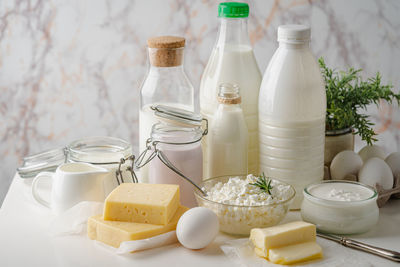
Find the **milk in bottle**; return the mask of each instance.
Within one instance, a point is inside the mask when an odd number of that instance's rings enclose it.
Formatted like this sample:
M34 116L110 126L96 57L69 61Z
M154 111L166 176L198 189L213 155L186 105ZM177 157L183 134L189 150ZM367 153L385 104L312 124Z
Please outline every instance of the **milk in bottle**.
M278 179L293 185L296 191L296 196L290 208L295 209L300 208L303 195L302 191L306 185L323 179L326 97L322 77L317 63L309 47L310 39L310 28L302 25L286 25L278 27L278 37L279 47L272 58L263 77L259 97L259 124L260 146L260 170L270 177Z
M248 158L248 172L257 174L259 172L258 155L258 115L257 111L258 101L258 94L261 81L261 74L254 56L253 50L249 40L247 26L247 20L249 12L249 7L247 3L229 2L219 4L218 14L220 21L219 34L211 55L202 77L200 88L200 108L202 116L210 120L217 110L218 105L217 96L220 83L227 83L236 84L241 88L242 107L249 135ZM205 177L210 173L208 169L209 165L207 135L203 139L204 171Z
M211 121L208 136L208 154L209 163L207 177L214 177L232 175L247 175L248 169L248 160L247 156L248 140L248 132L243 113L240 106L241 100L239 93L239 86L225 83L220 85L218 97L219 105L216 112Z

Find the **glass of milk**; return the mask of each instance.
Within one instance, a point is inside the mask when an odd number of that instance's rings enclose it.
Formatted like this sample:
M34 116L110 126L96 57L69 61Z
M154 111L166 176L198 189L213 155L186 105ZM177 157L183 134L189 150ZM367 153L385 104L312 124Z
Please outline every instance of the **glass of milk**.
M163 104L181 108L187 110L194 111L195 107L194 102L194 89L184 71L183 62L185 39L181 37L171 36L161 36L148 39L149 70L141 86L140 95L139 124L139 148L142 152L146 147L146 141L150 136L152 126L159 121L154 117L154 113L150 108L152 105ZM147 165L141 169L139 180L142 182L147 182L148 178Z
M149 156L148 170L150 183L165 184L178 184L180 187L180 195L181 203L188 207L195 207L196 203L193 185L170 168L175 168L194 183L199 185L202 180L203 176L202 162L203 158L201 143L201 139L207 132L207 127L203 132L202 127L203 120L201 116L189 111L162 105L159 105L151 108L155 111L155 116L161 121L152 126L151 137L150 141L151 147L150 155L155 155L161 152L167 160L168 164L164 163L157 155L153 158Z
M200 88L200 110L203 117L210 120L215 113L218 107L217 95L220 83L226 83L237 84L240 88L241 104L249 134L248 159L248 165L249 173L259 174L258 135L258 95L261 82L261 73L257 64L248 34L247 22L249 13L249 7L247 3L229 2L219 3L218 14L220 23L218 36L207 65L202 76ZM208 151L208 136L203 139L204 164L205 178L207 178L209 164Z
M325 114L326 110L326 98L323 80L317 62L310 49L311 30L308 26L300 25L285 25L278 28L278 35L279 47L271 59L263 78L260 90L259 101L260 168L266 175L290 184L295 187L297 193L291 207L293 209L299 209L303 198L302 191L306 185L323 179L324 169Z

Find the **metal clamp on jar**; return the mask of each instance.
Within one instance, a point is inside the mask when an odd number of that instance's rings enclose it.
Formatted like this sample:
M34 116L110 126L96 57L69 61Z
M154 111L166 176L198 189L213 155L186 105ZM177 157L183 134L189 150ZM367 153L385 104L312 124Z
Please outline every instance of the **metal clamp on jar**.
M149 163L149 183L172 184L176 184L180 185L180 189L181 201L183 205L190 207L196 206L196 202L193 190L193 185L202 192L198 185L203 179L202 161L203 161L201 142L202 137L208 134L208 122L201 115L185 110L163 105L151 106L151 108L160 122L153 125L150 138L146 141L146 149L139 156L135 163L136 167L140 168ZM201 129L204 121L205 129Z
M131 144L119 138L107 137L89 137L77 140L71 143L64 148L51 150L30 156L24 158L23 165L17 169L21 178L31 178L44 171L55 171L58 166L66 162L83 162L93 164L110 170L110 174L104 180L105 197L116 187L121 183L128 182L137 182L137 178L133 169L135 158L132 152L132 148Z

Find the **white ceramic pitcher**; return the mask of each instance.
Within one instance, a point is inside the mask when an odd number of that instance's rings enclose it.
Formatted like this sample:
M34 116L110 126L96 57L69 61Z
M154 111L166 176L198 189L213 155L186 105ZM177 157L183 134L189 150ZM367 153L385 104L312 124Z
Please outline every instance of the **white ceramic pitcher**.
M34 179L32 185L32 195L35 200L44 206L49 208L56 214L68 209L82 201L104 201L105 197L104 186L104 178L110 172L106 169L87 163L65 163L58 167L55 173L49 172L40 172ZM52 179L51 201L48 201L41 197L38 191L39 180L45 178Z

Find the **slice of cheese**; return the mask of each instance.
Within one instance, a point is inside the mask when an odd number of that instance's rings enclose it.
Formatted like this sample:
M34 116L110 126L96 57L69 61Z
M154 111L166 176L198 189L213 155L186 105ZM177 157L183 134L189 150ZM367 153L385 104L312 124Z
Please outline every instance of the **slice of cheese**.
M274 248L279 248L285 246L316 240L316 229L315 225L301 221L298 221L285 224L261 229L257 228L252 229L250 235L250 239L253 243L257 249L256 254L262 257L268 258L268 253L269 249Z
M273 263L286 265L291 264L322 258L322 248L314 241L306 242L293 245L286 246L279 248L269 249L269 255L268 259Z
M91 216L88 220L88 236L90 239L94 239L114 247L119 247L121 242L148 238L168 232L176 229L177 222L183 213L188 210L188 207L180 206L171 221L166 225L161 225L114 221L108 221L104 220L102 215Z
M166 225L170 222L176 211L179 205L179 186L170 184L156 184L134 183L122 183L109 194L105 201L103 216L104 220L144 223Z

